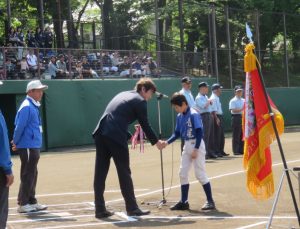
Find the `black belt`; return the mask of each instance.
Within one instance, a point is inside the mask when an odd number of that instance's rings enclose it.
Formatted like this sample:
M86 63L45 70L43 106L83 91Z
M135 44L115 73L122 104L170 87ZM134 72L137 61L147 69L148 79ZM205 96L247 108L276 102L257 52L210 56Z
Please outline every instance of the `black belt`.
M242 114L231 114L231 116L242 116Z
M211 114L209 113L211 112L203 112L205 113L201 113L201 115Z

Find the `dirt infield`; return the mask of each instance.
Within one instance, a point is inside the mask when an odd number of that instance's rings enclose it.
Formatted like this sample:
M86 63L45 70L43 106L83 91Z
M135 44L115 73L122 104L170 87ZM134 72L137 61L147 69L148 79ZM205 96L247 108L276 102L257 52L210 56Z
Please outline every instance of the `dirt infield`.
M267 201L258 201L253 199L247 191L245 185L245 174L242 167L242 156L231 156L215 160L207 160L207 172L211 180L213 194L218 210L206 212L199 210L205 201L204 193L201 186L196 180L192 172L190 176L191 185L190 189L189 200L191 207L191 211L170 211L169 207L180 198L178 171L180 159L179 142L163 151L165 181L166 205L159 209L156 205L162 198L160 161L159 150L146 144L145 153L139 153L137 149L131 151L131 164L136 196L142 208L151 209L151 215L140 218L127 217L124 213L125 209L123 200L119 190L119 184L113 162L107 179L105 196L108 208L118 213L106 221L94 219L93 194L92 190L95 150L90 149L43 153L39 165L39 176L37 188L37 195L39 202L49 206L47 210L38 213L24 214L17 213L16 209L17 205L16 198L18 192L20 164L18 157L13 157L14 171L16 179L10 191L10 206L8 222L8 228L105 228L124 228L128 227L169 228L265 228L274 198ZM273 222L273 228L299 228L287 183L285 179ZM287 133L282 136L283 148L290 168L300 166L299 145L300 133ZM276 189L283 170L277 144L272 144L273 167ZM299 191L297 178L292 176L295 193L298 201ZM226 152L231 153L231 139L226 137Z

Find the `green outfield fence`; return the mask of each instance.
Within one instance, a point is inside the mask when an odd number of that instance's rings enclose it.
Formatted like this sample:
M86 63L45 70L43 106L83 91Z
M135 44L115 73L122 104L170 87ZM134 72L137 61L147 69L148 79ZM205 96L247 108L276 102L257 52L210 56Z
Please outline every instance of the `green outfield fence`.
M50 87L45 93L42 103L41 112L43 121L44 133L44 151L51 148L75 146L92 144L93 140L91 134L107 104L116 93L125 90L131 90L134 86L137 80L129 79L108 79L104 80L46 80L42 81ZM14 125L14 118L20 103L24 98L26 85L28 81L18 81L11 80L4 83L0 89L0 107L6 119L9 131L9 136L11 140ZM300 124L300 107L295 105L295 100L300 92L300 88L291 88L272 88L268 89L269 94L277 106L284 116L286 125L296 125ZM168 99L163 99L161 103L162 137L167 137L172 133L174 116ZM180 79L169 79L154 79L158 89L165 94L170 95L175 91L181 88ZM230 131L230 114L228 108L228 103L233 94L233 90L225 89L221 97L222 106L225 116L225 127L226 131ZM150 122L157 133L158 131L158 122L157 101L155 97L149 103L148 110ZM199 79L193 79L193 94L196 96ZM210 85L215 81L212 79L207 79Z

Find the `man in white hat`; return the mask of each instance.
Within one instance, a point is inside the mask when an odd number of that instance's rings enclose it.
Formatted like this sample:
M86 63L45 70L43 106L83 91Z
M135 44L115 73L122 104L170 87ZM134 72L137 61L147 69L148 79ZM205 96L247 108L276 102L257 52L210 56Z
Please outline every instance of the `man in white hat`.
M18 152L21 160L21 180L18 197L18 203L19 205L18 212L25 213L42 210L46 210L47 206L38 203L35 197L35 191L38 173L37 166L40 156L40 149L42 145L42 125L39 111L40 103L44 92L48 87L47 85L43 85L39 80L33 80L27 84L26 93L27 91L27 96L21 105L16 115L15 122L15 127L12 144L12 149Z
M9 146L8 133L6 123L1 111L0 112L0 228L6 228L6 224L8 215L8 204L9 186L13 183L14 179L14 177L12 171L12 165L10 151ZM0 80L0 85L4 84Z

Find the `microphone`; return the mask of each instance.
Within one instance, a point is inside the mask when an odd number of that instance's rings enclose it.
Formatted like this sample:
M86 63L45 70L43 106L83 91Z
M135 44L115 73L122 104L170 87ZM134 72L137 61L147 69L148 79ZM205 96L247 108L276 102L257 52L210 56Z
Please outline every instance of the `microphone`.
M159 98L168 98L170 97L157 91L155 93L158 99Z

